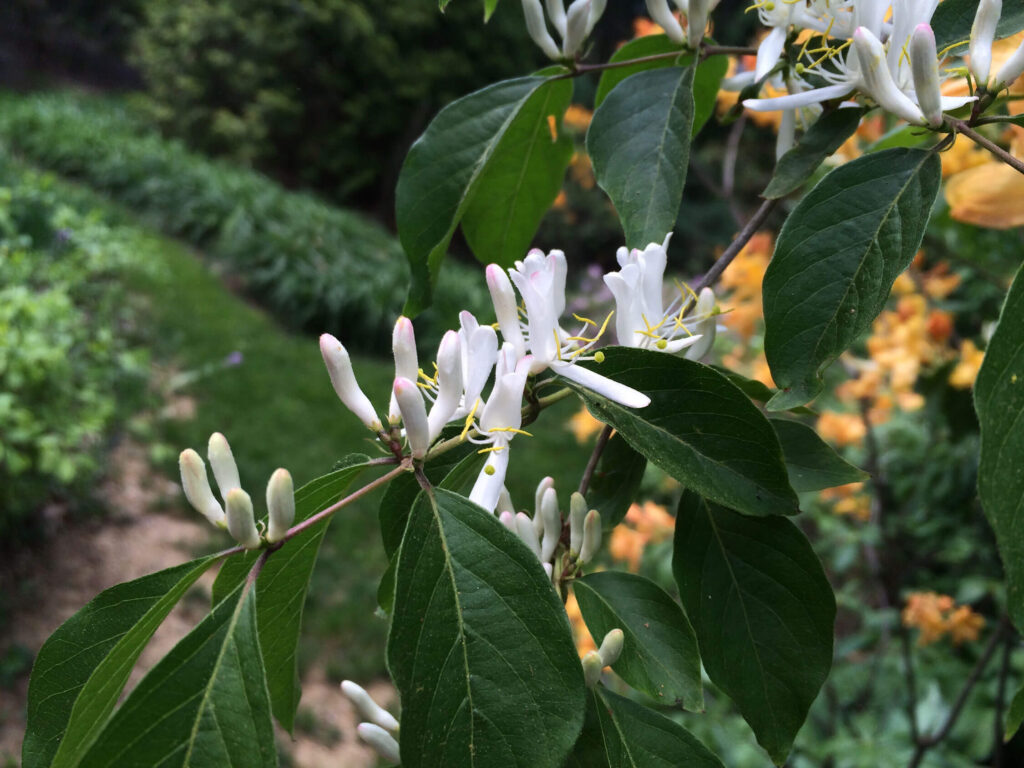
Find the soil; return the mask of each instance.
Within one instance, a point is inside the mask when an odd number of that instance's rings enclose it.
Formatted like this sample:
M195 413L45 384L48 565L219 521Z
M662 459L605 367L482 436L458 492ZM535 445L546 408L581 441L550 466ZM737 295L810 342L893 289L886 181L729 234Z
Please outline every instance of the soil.
M182 496L177 483L152 471L143 446L124 440L109 457L111 472L99 491L108 512L100 519L63 523L59 508L47 511L55 530L45 545L23 555L5 568L18 586L0 641L0 659L34 656L44 641L58 626L103 589L182 562L204 549L211 532L201 520L182 508ZM282 751L290 753L295 768L368 768L376 764L373 752L361 744L355 735L356 715L336 685L327 682L315 667L304 682L300 718L303 729L297 729L294 742L284 733L279 734ZM208 608L210 586L215 575L211 571L196 585L197 600L187 595L159 629L142 656L129 683L130 688L202 618ZM0 766L19 766L29 672L28 665L0 690ZM392 694L387 682L370 688L385 706Z

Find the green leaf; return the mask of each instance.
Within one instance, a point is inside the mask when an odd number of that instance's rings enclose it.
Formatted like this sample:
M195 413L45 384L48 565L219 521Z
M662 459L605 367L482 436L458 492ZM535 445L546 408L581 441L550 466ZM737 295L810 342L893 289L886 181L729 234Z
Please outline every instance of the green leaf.
M824 160L833 154L856 130L864 113L862 109L842 108L823 115L803 134L797 144L783 155L778 162L771 180L762 197L770 199L783 197L798 189L811 177Z
M718 365L711 365L712 368L720 373L741 390L747 397L756 402L766 404L778 391L757 380L748 378L737 372ZM817 416L816 412L809 408L802 406L790 409L791 413L808 416Z
M516 117L538 89L548 81L541 77L523 77L494 84L451 103L439 113L409 151L400 173L396 191L396 221L400 239L410 263L413 280L405 313L415 315L430 305L432 289L437 279L449 242L502 138Z
M614 433L607 444L595 471L586 496L588 509L596 509L601 513L602 528L609 530L622 521L634 499L642 481L647 462L646 458L640 453L632 448L619 434Z
M1024 722L1024 686L1022 686L1014 696L1010 704L1007 712L1004 733L1004 741L1008 741L1013 738Z
M554 117L558 128L571 100L573 89L571 79L552 80L534 92L510 123L477 183L476 193L469 200L462 219L462 229L470 248L482 263L496 263L507 268L526 253L541 221L562 188L565 172L573 153L573 141L559 130L553 140L548 117Z
M1010 616L1019 630L1024 627L1024 488L1024 430L1020 427L1024 413L1024 267L1017 274L1002 309L1000 321L985 351L984 359L975 384L974 396L981 434L978 486L982 507L994 532L1007 577L1007 597Z
M672 231L678 216L687 169L694 110L693 91L694 67L655 69L638 73L619 84L595 112L587 134L586 143L598 184L606 191L619 214L629 247L644 247L651 242L662 242L668 232Z
M625 43L609 58L608 62L613 63L673 53L677 53L678 57L669 57L641 62L627 66L606 69L601 74L594 98L595 109L599 108L610 92L622 81L640 72L677 66L687 66L693 63L693 56L679 45L674 43L664 34L642 36Z
M564 609L535 555L494 517L465 499L442 488L423 493L414 506L400 551L395 596L395 610L387 647L389 668L402 698L402 765L406 768L429 766L529 766L533 768L560 768L573 745L583 723L584 691L581 666L573 644Z
M721 761L694 736L679 724L645 706L599 687L591 692L603 742L604 764L612 768L723 768Z
M628 684L656 699L662 705L677 706L693 711L703 710L700 658L694 631L681 608L663 589L649 579L629 573L607 571L594 573L573 582L573 590L583 617L592 636L598 644L610 630L620 628L625 634L623 654L611 668Z
M868 479L867 474L845 460L808 425L787 419L773 418L769 419L779 438L785 459L791 485L798 492L815 491Z
M565 768L609 768L607 751L601 729L600 715L598 714L599 700L596 691L588 691L586 698L586 704L583 728L566 763Z
M154 632L181 597L216 558L206 557L164 570L105 590L60 626L41 647L34 664L27 697L27 726L22 751L22 765L26 768L43 768L47 766L74 765L113 709L137 659Z
M191 766L198 768L272 768L277 762L269 699L256 628L256 593L241 586L220 603L147 674L116 713L83 760L80 768L173 768Z
M484 18L485 22L489 21L490 18L493 14L496 9L499 0L484 0L485 15ZM446 5L451 0L445 0Z
M282 726L291 733L301 693L297 654L306 594L322 541L330 522L327 518L291 539L268 560L257 581L257 620L267 679L274 715ZM363 462L342 468L310 482L296 492L296 523L301 522L339 500L355 478L366 468L366 457L361 457ZM244 582L259 553L251 552L225 562L214 584L213 595L215 605Z
M595 418L612 425L633 448L688 487L692 487L709 498L751 515L797 514L797 497L790 487L778 438L764 414L718 371L699 363L653 351L615 347L604 350L605 362L590 366L605 376L642 392L651 397L651 404L642 409L628 409L570 381L564 383L578 391Z
M937 46L940 51L957 43L962 43L951 51L957 54L965 50L980 0L945 0L939 4L932 18L931 23L936 39ZM996 33L997 39L1004 38L1024 29L1024 0L1003 0L1001 13Z
M863 156L830 172L800 201L783 226L762 285L766 329L765 352L774 380L781 389L768 404L769 410L782 410L807 403L822 390L821 371L869 327L884 305L894 280L909 264L920 245L941 178L941 163L933 152L910 149L895 149Z
M693 92L694 98L694 114L691 135L695 137L715 112L718 95L720 91L721 83L728 71L729 63L729 57L724 55L713 55L699 62L694 80Z
M775 763L782 765L831 666L836 602L820 563L800 529L784 518L750 518L709 503L688 489L679 503L674 544L673 569L684 607L696 632L704 666L711 680L734 701Z

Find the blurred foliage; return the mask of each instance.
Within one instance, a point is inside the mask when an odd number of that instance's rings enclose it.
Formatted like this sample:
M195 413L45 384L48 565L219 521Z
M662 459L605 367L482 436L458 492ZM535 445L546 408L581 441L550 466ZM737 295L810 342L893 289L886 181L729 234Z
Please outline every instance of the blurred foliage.
M37 511L45 502L88 499L90 485L99 472L106 439L128 403L137 402L143 379L143 356L131 348L136 318L118 283L127 270L142 268L148 256L138 243L91 217L80 215L60 202L48 179L34 174L14 175L0 166L0 306L0 540L26 540L38 532L43 521Z
M262 175L190 153L180 142L164 140L115 100L52 94L26 97L4 96L0 110L0 134L19 152L40 165L79 180L127 205L164 231L199 246L231 273L231 280L264 303L289 327L333 332L353 348L371 349L388 340L394 317L400 313L408 280L407 264L397 240L359 214L330 206L310 195L290 192ZM451 263L441 278L434 309L418 322L422 338L438 337L447 328L457 325L457 308L486 309L489 302L480 271Z
M541 61L524 28L518 4L509 3L483 28L479 3L453 3L442 16L434 3L412 0L151 0L138 35L135 62L147 82L153 113L162 126L202 150L260 166L296 184L314 186L339 200L390 204L397 173L408 147L443 104L493 82L533 70Z

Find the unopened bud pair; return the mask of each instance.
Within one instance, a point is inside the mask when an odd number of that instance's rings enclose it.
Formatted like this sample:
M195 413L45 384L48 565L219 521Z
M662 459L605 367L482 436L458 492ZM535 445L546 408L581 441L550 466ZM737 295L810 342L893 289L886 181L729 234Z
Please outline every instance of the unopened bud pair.
M210 436L207 454L224 506L219 503L213 493L208 478L205 463L196 451L188 448L180 454L179 461L182 484L186 497L192 507L202 514L215 526L226 529L235 540L247 550L262 547L263 540L257 528L251 497L241 487L238 469L229 444L224 435L218 432ZM278 468L272 475L267 485L266 498L268 513L268 524L265 537L268 544L282 540L294 521L295 509L293 481L287 470Z
M981 0L972 26L969 49L969 66L979 88L996 92L1011 85L1024 71L1024 44L1023 42L1005 62L990 83L992 60L992 49L1002 8L1002 0Z
M654 22L661 26L670 40L675 43L681 45L685 42L691 49L696 49L701 45L711 12L719 0L673 0L679 10L687 16L687 28L685 35L681 25L669 8L667 0L646 0L648 12Z
M601 674L604 667L613 665L620 658L624 645L624 634L622 629L616 628L606 634L600 647L585 654L581 661L583 667L585 682L588 688L592 688L596 686L600 679Z
M562 0L546 0L548 20L562 39L561 49L549 32L540 0L522 0L523 10L528 32L531 38L551 60L573 59L579 51L604 11L607 0L573 0L567 11Z
M360 717L366 720L357 726L357 732L360 739L374 750L384 759L394 763L400 763L400 747L396 737L399 733L399 722L386 710L374 701L367 691L354 682L346 680L341 685L342 692L355 706Z

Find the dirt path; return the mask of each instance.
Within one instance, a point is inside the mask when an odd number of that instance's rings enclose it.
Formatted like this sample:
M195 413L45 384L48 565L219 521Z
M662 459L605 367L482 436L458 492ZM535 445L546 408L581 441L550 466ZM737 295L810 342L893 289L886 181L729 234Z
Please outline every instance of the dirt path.
M44 545L10 566L16 576L17 592L5 636L0 639L0 658L7 658L12 646L34 655L48 636L63 622L99 592L118 583L175 565L193 556L206 542L210 531L197 520L180 512L181 496L177 484L152 472L143 447L126 441L116 448L109 460L112 471L100 491L109 511L102 519L66 525ZM281 746L292 755L295 768L368 768L375 765L372 753L355 738L355 715L339 690L314 669L305 685L299 721L306 726L294 742L282 733ZM144 652L129 684L133 684L200 620L207 609L209 590L215 573L207 573L195 589L206 593L203 600L185 598L166 620ZM0 689L0 766L19 765L28 677L27 669L11 687ZM381 701L387 701L391 689L386 684L377 687Z

